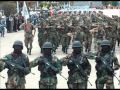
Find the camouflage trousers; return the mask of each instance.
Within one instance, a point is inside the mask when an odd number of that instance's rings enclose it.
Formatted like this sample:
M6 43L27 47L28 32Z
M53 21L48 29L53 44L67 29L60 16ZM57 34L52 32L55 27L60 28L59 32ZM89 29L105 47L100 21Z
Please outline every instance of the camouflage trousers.
M39 82L39 89L56 89L57 83L57 78L56 77L54 78L42 78Z
M15 85L11 83L4 83L6 84L6 88L9 89L25 89L25 85L23 84L22 84L18 86Z
M106 85L106 89L114 89L114 85L113 78L112 76L104 76L106 77L101 77L97 78L96 83L96 88L99 89L103 89L104 87L104 85Z
M30 35L26 35L24 40L26 48L27 48L27 53L31 54L32 45L33 41L33 36L32 35L28 36Z
M33 37L28 38L30 37L25 37L24 43L25 41L25 45L28 49L29 43L30 45L31 50L32 48Z
M87 81L83 81L78 83L70 82L68 80L67 84L69 89L87 89Z
M23 78L17 79L19 78L14 75L10 77L9 76L7 82L5 84L7 89L25 89L25 79Z
M91 51L91 46L92 42L89 41L85 41L85 52L87 52Z
M43 84L39 83L39 89L56 89L56 84L50 85L46 85L45 83Z

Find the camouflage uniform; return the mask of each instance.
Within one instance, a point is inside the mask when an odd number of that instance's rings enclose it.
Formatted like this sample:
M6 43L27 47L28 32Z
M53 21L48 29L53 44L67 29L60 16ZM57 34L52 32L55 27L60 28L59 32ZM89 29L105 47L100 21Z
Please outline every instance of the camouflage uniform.
M118 47L120 43L120 26L118 26L117 31L117 39L118 45L117 43Z
M28 22L27 23L23 23L20 27L24 27L23 28L25 32L24 37L25 35L24 43L25 41L25 45L27 49L27 54L28 52L30 56L31 54L32 47L33 39L34 35L33 35L32 31L35 30L34 26L32 26L34 25ZM30 48L29 46L30 43ZM29 20L28 19L28 21L29 21ZM34 33L35 35L35 32Z
M101 41L103 40L105 36L105 32L103 28L101 28L102 26L100 24L98 27L98 31L95 36L95 50L98 51L100 50L100 46L99 46ZM101 26L101 27L100 27L100 26Z
M117 57L115 57L112 53L110 49L110 41L106 40L103 40L101 43L101 48L102 46L103 50L108 52L100 52L97 56L96 59L96 66L95 66L97 73L96 72L97 76L96 83L96 88L99 89L103 89L105 84L106 84L106 88L109 89L114 89L114 83L113 79L114 73L113 75L114 71L114 70L118 70L120 67ZM109 46L109 49L105 48L103 48L105 46ZM106 50L110 50L108 51ZM114 67L113 65L114 63Z
M38 40L39 46L41 49L41 54L42 52L42 46L44 42L45 42L47 38L46 39L47 35L46 37L47 33L45 29L47 29L45 27L45 23L44 19L40 19L38 23L37 22L38 32Z
M92 38L92 35L88 30L85 34L85 52L87 52L91 51Z
M117 35L113 28L113 26L109 25L106 29L106 39L110 40L111 44L111 48L114 52L115 49L115 46Z
M62 51L65 53L67 53L68 48L69 44L69 39L67 35L65 33L62 38Z
M62 51L65 53L67 53L67 51L69 44L69 36L67 35L68 31L68 25L66 24L67 22L65 20L65 23L63 27L64 27L64 32L62 36L62 42L61 40L62 46Z
M6 88L9 89L25 89L25 82L26 84L25 76L30 73L29 63L29 59L28 56L24 55L26 54L20 53L22 54L17 54L14 52L12 53L11 53L5 56L4 58L0 59L2 61L0 61L2 65L1 68L1 70L0 71L1 71L6 68L8 69L7 73L8 75L8 79L6 83L4 84L6 84ZM25 69L21 69L17 68L16 69L17 65L19 65L23 68ZM15 64L16 66L13 66L9 63L7 62L11 62ZM16 41L16 45L18 42L20 41ZM14 46L13 47L14 49Z
M91 66L87 58L84 54L81 53L76 55L73 53L69 55L63 58L62 57L62 62L63 66L66 66L66 64L69 70L68 73L69 75L67 83L68 84L68 88L71 89L87 89L88 74L89 76L91 71ZM77 46L74 46L74 43L73 45L74 48L79 46L75 45ZM75 43L77 41L72 42ZM83 70L80 70L81 69Z
M80 41L83 46L84 39L85 41L85 36L84 29L87 29L83 26L82 25L80 29L79 27L76 33L74 41L75 40ZM82 46L82 50L83 52L83 48Z
M43 56L41 56L35 59L34 61L30 62L30 67L34 67L38 65L38 69L41 73L40 77L39 86L40 89L56 89L57 83L58 83L57 80L57 75L61 70L62 68L60 60L55 56L53 56L51 55L46 57L44 54ZM43 45L44 48L51 48L52 51L52 44L49 44L49 42L45 42ZM53 66L55 69L52 69Z
M50 26L52 26L48 29L50 29L49 34L49 40L53 45L53 52L56 52L56 50L58 46L58 34L56 30L56 24L55 26L53 22L52 21Z

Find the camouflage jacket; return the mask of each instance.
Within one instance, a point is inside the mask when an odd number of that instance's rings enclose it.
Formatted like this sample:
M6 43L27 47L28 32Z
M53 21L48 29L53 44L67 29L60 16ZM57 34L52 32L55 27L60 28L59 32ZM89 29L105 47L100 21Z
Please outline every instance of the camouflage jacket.
M114 70L118 70L120 67L120 65L118 61L117 57L114 57L116 56L111 53L113 52L110 52L106 54L100 53L98 54L95 60L96 60L96 66L95 67L97 71L97 76L100 77L107 75L111 75L109 76L113 75L114 71ZM110 69L109 70L109 68L110 68Z
M8 69L8 73L7 71L8 75L8 82L11 82L15 80L17 81L15 83L19 84L22 83L22 84L25 83L25 75L29 74L31 70L30 71L29 64L29 59L27 55L26 57L26 55L22 53L23 54L18 55L14 53L9 53L11 54L6 55L4 58L0 59L2 62L2 66L1 71L6 68Z
M68 75L69 73L69 81L71 81L75 83L76 81L78 83L84 80L86 80L88 75L90 75L91 70L91 66L87 58L84 54L78 54L76 57L72 54L71 54L67 56L62 59L62 65L64 66L68 65L67 66L69 70ZM82 75L81 73L87 74L85 75L87 76ZM82 70L79 69L82 68Z
M57 83L57 79L56 74L60 72L62 69L61 63L59 59L55 56L52 56L51 60L49 62L49 58L43 57L45 56L41 56L37 58L31 62L30 61L30 66L31 68L37 66L38 64L38 69L41 73L40 83L42 83L48 85ZM51 69L51 67L54 67L56 70Z

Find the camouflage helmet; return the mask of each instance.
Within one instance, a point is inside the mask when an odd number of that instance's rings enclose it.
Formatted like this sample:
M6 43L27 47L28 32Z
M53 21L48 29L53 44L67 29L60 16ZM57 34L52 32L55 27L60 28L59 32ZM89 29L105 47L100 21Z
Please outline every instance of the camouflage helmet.
M102 41L101 41L100 45L103 46L110 46L111 45L109 40L104 40Z
M13 49L15 46L21 46L23 49L23 45L22 41L18 40L16 40L13 45Z
M52 49L52 43L50 42L45 42L42 47L44 50L44 48L48 48Z
M74 41L72 45L72 48L77 48L78 47L79 48L83 46L81 44L80 41Z

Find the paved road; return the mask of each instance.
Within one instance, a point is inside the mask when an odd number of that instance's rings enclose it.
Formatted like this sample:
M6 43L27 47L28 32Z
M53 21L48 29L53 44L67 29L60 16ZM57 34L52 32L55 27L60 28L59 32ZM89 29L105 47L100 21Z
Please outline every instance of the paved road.
M13 51L12 44L13 44L15 40L20 40L24 41L24 32L22 31L18 31L20 32L11 33L7 33L4 38L0 37L0 58L7 54L8 54ZM34 67L36 68L32 68L32 72L36 74L37 75L34 75L30 74L26 76L26 88L31 89L29 88L34 89L36 88L37 89L39 88L38 83L38 82L40 78L40 72L38 71L38 67ZM36 34L34 38L32 53L32 55L28 55L31 62L33 60L40 55L40 50L38 45L38 41L37 34L38 34L36 31ZM95 69L95 61L91 59L89 59L91 66L92 64L92 69L89 79L92 84L92 86L90 86L89 82L88 84L88 89L95 89L96 72ZM62 89L67 89L68 87L67 88L67 84L66 80L59 75L57 75L58 79L58 83L57 88ZM0 73L0 75L1 75L5 77L5 79L4 79L0 77L0 88L5 88L5 83L7 80L7 69L6 69L4 70ZM64 55L61 51L61 44L60 46L57 50L56 56L58 56L58 58L61 58L67 55L65 53ZM64 66L62 71L62 75L64 75L67 79L68 75L68 68L65 66ZM118 58L120 63L120 55L119 57L120 51L120 47L117 47L116 45L116 55ZM114 78L114 82L115 82L114 84L116 89L120 89L120 85L118 85L118 82L116 78ZM120 76L120 70L118 71L116 71L116 76L119 77L120 80L119 74ZM24 45L23 53L28 54L26 53L27 51L27 49L25 47ZM71 46L70 44L70 49L69 47L68 53L71 53L72 51ZM93 44L92 46L92 50L94 50L93 48Z

